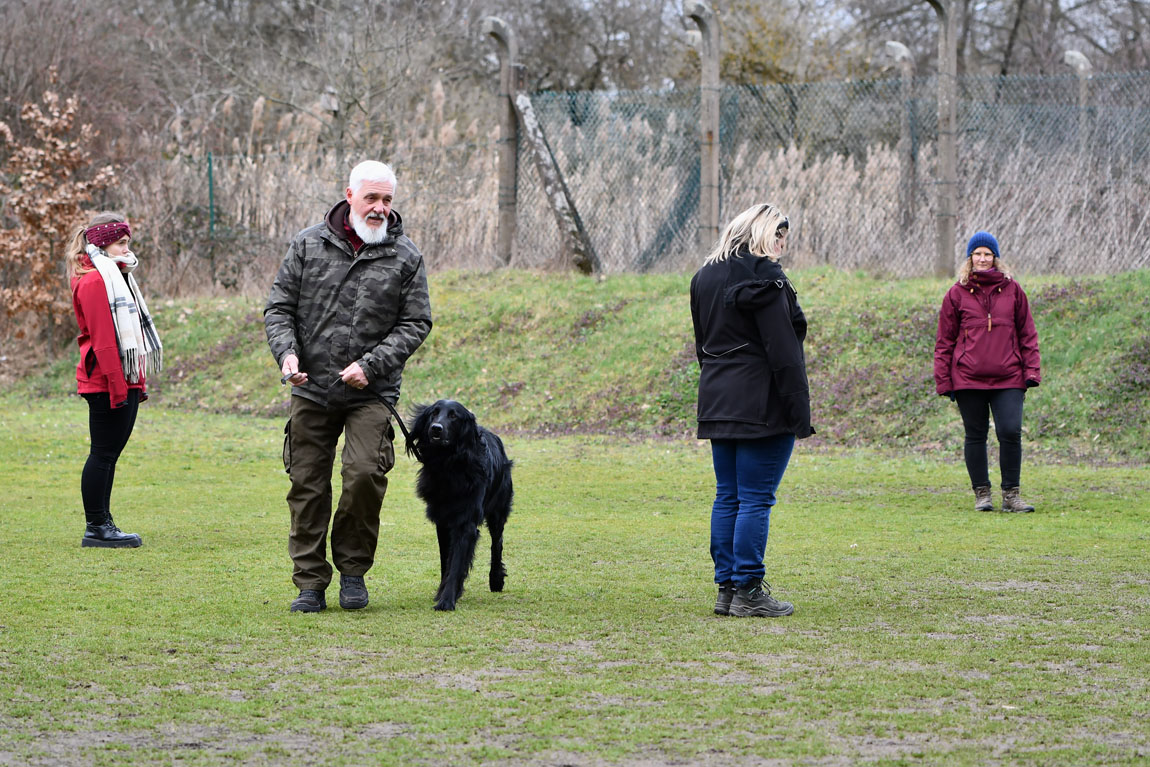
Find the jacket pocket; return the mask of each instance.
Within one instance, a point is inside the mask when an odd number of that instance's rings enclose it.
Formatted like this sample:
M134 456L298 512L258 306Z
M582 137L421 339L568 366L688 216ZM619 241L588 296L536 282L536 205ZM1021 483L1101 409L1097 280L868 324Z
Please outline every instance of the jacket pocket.
M746 360L708 362L701 366L697 416L700 421L712 420L760 423L766 421L771 383L770 375L763 364Z
M392 469L395 463L395 455L394 448L395 432L390 418L386 421L386 425L382 432L379 450L379 467L384 474Z
M1008 377L1020 369L1021 361L1016 349L1014 335L1009 327L1004 325L997 326L988 332L980 321L977 325L967 325L962 328L962 346L956 361L957 368L970 378L991 380Z
M291 439L291 421L290 416L284 428L284 437L282 453L283 462L285 473L290 474L292 460Z

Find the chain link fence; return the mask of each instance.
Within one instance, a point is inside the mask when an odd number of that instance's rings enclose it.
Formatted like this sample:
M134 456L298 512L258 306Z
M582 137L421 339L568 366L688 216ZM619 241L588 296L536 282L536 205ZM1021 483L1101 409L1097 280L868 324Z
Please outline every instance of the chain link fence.
M904 278L933 273L936 199L933 177L937 135L936 79L890 80L723 88L720 101L721 223L753 204L769 201L781 206L791 219L790 265L824 265ZM1150 266L1150 73L1094 75L1087 83L1085 108L1080 107L1077 77L961 78L958 84L958 210L956 259L972 231L986 228L998 235L1006 262L1021 273L1108 273ZM214 156L210 175L207 157L144 152L120 203L137 222L140 250L154 256L149 281L171 296L215 286L246 292L264 291L293 233L317 221L342 194L351 165L363 158L316 147ZM699 99L697 90L659 92L537 93L533 107L604 272L691 271L699 264ZM395 206L431 269L497 269L498 169L496 133L477 131L446 141L434 133L412 137L378 151L400 177ZM517 224L512 267L566 268L564 243L529 149L520 142Z
M772 201L792 218L791 262L797 265L822 264L897 276L927 275L932 272L937 204L933 176L937 136L936 78L908 81L890 80L723 88L720 108L721 222L756 202ZM959 199L956 258L973 230L990 229L1000 238L1004 258L1021 273L1112 272L1150 266L1150 73L1096 74L1087 81L1082 104L1078 77L960 77L957 90ZM702 259L696 236L699 179L698 92L543 93L532 96L537 113L605 272L690 270ZM515 264L541 267L557 257L563 245L530 161L521 157Z
M137 248L146 258L151 289L167 295L197 294L213 288L255 295L266 291L295 232L318 222L344 194L351 166L366 158L333 150L312 149L228 154L144 156L124 172L134 182L123 187L115 203L131 216ZM399 144L379 154L397 170L396 210L403 216L405 230L424 253L430 269L497 268L497 160L494 142L483 137L473 141L438 145L434 143Z
M645 271L670 265L668 254L689 252L696 240L697 210L699 199L698 98L696 93L667 94L578 92L534 94L533 105L572 198L605 272ZM521 143L519 167L516 262L529 266L546 265L563 246L528 149Z

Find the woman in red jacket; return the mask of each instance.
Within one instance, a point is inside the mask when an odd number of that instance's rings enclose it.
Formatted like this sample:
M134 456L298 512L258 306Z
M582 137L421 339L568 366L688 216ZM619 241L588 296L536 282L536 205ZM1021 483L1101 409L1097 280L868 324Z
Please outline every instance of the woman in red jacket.
M78 391L89 404L90 452L82 472L81 489L87 524L81 545L85 547L139 547L142 541L139 535L123 532L115 525L110 510L110 497L118 459L133 430L139 402L146 400L145 375L162 366L162 347L132 272L138 262L129 246L131 231L127 220L119 214L101 213L75 232L68 249L68 266L75 313L79 328L80 359L76 372Z
M975 510L993 511L987 459L987 437L991 412L999 444L1003 512L1032 512L1035 508L1021 499L1019 491L1022 450L1021 439L1023 406L1026 389L1040 385L1041 377L1038 338L1026 295L1000 260L998 242L989 232L979 231L970 240L957 283L948 290L940 310L934 362L934 377L938 394L951 397L959 407L965 429L964 458L976 498Z

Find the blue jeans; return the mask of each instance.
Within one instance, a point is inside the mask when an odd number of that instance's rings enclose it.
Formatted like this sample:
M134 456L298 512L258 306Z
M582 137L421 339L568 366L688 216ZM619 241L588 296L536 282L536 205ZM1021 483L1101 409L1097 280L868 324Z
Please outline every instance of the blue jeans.
M712 455L716 479L716 494L711 517L711 554L714 562L716 583L732 582L740 588L765 577L763 560L768 536L770 511L776 501L775 494L788 464L795 441L794 435L787 434L752 440L712 440Z

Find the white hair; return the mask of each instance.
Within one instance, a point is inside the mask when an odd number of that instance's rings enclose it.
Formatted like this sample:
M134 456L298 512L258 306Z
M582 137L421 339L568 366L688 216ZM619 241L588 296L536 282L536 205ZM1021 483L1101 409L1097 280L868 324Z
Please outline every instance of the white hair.
M390 183L394 194L397 184L396 176L392 168L385 163L368 160L360 163L352 169L349 178L349 188L355 193L365 182Z

